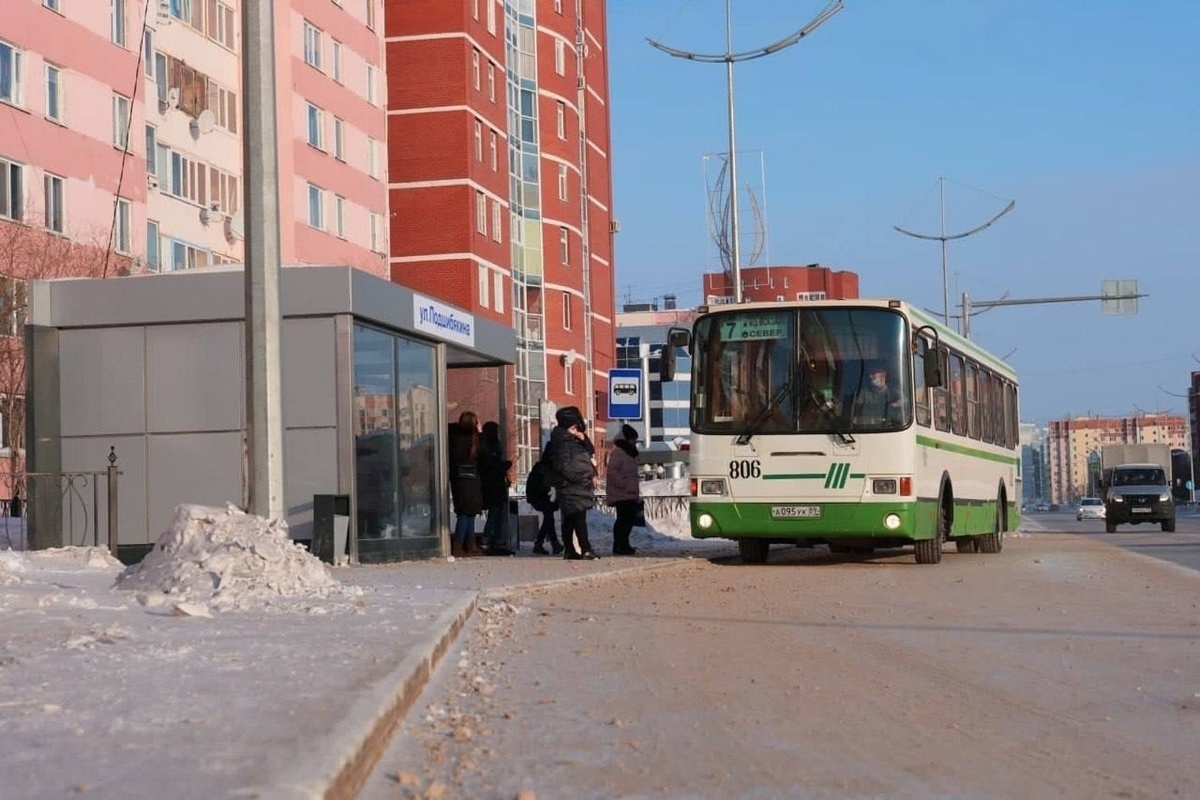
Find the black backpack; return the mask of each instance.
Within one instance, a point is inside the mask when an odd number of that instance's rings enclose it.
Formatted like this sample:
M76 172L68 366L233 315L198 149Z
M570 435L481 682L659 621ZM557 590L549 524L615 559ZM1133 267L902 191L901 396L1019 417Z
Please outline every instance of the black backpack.
M532 468L526 479L526 499L533 508L540 511L548 509L552 504L550 497L549 469L544 460L539 460Z

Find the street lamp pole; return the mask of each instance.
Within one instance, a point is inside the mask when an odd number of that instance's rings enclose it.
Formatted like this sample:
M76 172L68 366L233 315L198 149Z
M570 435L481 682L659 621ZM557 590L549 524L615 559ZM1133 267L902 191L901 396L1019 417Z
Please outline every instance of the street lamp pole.
M724 53L714 54L702 54L670 47L651 39L646 39L651 46L673 57L705 63L722 63L726 64L730 191L730 220L729 265L733 286L733 298L735 303L741 303L743 295L740 275L741 267L740 224L738 192L738 175L736 153L736 138L733 67L737 62L760 58L790 47L808 35L843 7L843 0L832 0L820 13L804 26L786 37L761 48L734 53L732 46L732 0L726 0L726 48Z

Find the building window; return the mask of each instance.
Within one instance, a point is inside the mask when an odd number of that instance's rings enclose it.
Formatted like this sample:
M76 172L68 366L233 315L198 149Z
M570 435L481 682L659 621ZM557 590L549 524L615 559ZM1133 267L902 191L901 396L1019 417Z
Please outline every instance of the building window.
M562 0L554 0L553 5L553 9L556 14L562 15L563 9Z
M488 69L488 75L489 97L491 102L495 103L497 98L496 91L496 76L495 65L489 62Z
M377 141L369 137L367 150L368 162L368 173L372 178L379 179L378 156L378 145Z
M366 26L371 30L375 30L376 24L376 9L375 4L376 0L366 0Z
M373 105L377 104L376 93L376 69L374 65L366 64L366 99Z
M336 40L332 40L331 45L331 78L340 84L342 81L342 43Z
M567 201L568 179L568 167L564 164L558 164L558 194L561 201Z
M556 104L556 130L558 138L566 140L566 108L564 102L558 101Z
M565 42L560 39L555 39L555 73L561 76L565 74Z
M308 215L309 225L314 228L320 230L324 230L324 191L319 187L312 184L308 184Z
M21 336L26 322L27 314L27 281L12 276L0 275L0 334L14 337Z
M472 55L472 68L473 84L476 91L481 90L481 76L480 53L478 50L473 50Z
M143 69L147 78L154 79L155 75L154 70L154 31L148 27L144 32L143 39Z
M484 192L477 192L477 231L482 234L486 235L487 231L487 200Z
M115 248L118 253L126 254L130 253L132 248L131 239L131 227L132 209L130 201L119 197L116 201L116 219Z
M324 123L323 120L323 110L310 103L307 106L307 112L308 144L322 150L324 149L323 134Z
M60 5L59 0L42 0L42 5L46 8L55 11L59 11L59 7Z
M569 229L564 226L559 228L560 258L561 263L565 265L570 265L569 236Z
M571 307L571 293L563 291L562 294L563 318L563 330L571 330L572 326Z
M24 203L23 178L23 166L0 158L0 218L16 221L21 221L23 217Z
M493 201L492 212L492 237L494 241L501 242L502 236L501 230L502 212L502 207L499 201Z
M171 259L171 263L167 265L169 270L178 270L199 268L209 266L211 258L209 251L195 246L186 242L173 239L169 240Z
M130 102L128 98L115 93L112 98L112 117L113 144L118 147L124 149L128 146L128 127L130 111Z
M124 47L126 43L126 25L125 0L111 0L111 41L120 46Z
M322 68L322 35L321 31L306 21L304 24L304 59L307 64L314 67L319 70Z
M474 123L474 137L475 153L477 162L482 163L483 159L483 146L482 125L480 121L477 119Z
M472 0L472 16L475 21L479 21L479 4L480 0ZM489 2L492 0L485 0Z
M146 260L147 269L156 272L161 270L161 245L158 222L151 220L147 220L147 227Z
M490 143L489 143L491 167L494 172L498 170L498 138L496 132L492 131L490 134Z
M22 53L16 47L0 40L0 100L15 105L21 105L21 73Z
M479 264L477 269L478 299L479 305L483 308L488 308L490 304L489 290L490 290L489 270L485 265Z
M44 222L46 230L61 234L64 233L64 181L62 177L47 173L44 176L45 203Z
M345 198L341 196L335 195L334 206L335 213L334 228L336 235L340 238L345 238Z
M45 66L46 88L46 110L45 115L48 119L58 122L62 122L62 89L61 68L48 63Z
M339 118L335 117L333 121L333 126L334 140L333 144L335 157L339 160L344 160L344 122Z
M379 214L372 212L370 215L370 247L372 251L378 253L383 252L382 239L382 219Z
M493 293L495 298L495 310L501 313L505 311L504 292L504 277L502 272L497 271L493 273L493 285L494 289Z
M564 367L564 390L566 394L571 395L575 394L574 379L574 366L573 362L567 361Z

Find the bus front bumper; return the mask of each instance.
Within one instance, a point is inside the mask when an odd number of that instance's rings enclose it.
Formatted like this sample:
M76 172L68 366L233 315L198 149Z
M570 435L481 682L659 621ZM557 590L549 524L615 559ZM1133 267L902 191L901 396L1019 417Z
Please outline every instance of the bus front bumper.
M935 502L898 501L839 503L770 503L738 502L710 503L694 500L690 505L691 534L696 538L763 538L776 541L802 541L818 543L836 539L858 538L885 541L910 541L933 537L936 523Z

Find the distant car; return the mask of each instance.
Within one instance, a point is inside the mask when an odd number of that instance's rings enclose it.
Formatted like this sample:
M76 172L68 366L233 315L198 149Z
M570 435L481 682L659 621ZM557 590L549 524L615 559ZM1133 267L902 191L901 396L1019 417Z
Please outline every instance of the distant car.
M1083 497L1078 507L1076 515L1077 521L1081 521L1085 519L1105 519L1106 515L1106 510L1104 502L1101 498L1095 497Z

